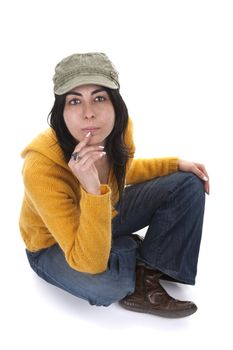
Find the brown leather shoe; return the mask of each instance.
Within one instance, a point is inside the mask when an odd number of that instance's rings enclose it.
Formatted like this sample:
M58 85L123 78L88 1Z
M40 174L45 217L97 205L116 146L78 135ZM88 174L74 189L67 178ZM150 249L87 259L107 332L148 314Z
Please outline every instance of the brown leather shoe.
M192 314L197 311L197 306L193 302L187 301L180 301L175 299L171 297L159 283L159 278L161 277L161 273L157 271L151 270L143 266L137 266L136 271L136 282L135 289L134 293L130 295L119 301L119 304L125 309L137 312L147 313L164 317L172 318L176 318L188 316Z

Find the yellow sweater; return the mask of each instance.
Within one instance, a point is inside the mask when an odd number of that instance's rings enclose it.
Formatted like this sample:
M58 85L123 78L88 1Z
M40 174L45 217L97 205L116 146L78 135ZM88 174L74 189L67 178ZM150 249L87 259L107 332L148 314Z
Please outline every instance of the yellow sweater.
M46 248L58 243L62 250L69 265L76 270L93 274L102 272L106 270L111 247L111 220L117 213L114 208L118 199L116 179L111 169L108 184L101 185L101 195L93 195L88 193L82 188L77 179L72 173L64 159L62 151L57 142L56 136L53 130L49 128L34 139L22 152L22 157L25 158L23 169L23 176L25 191L20 216L20 230L27 249L33 252ZM139 183L157 176L162 176L177 171L178 158L144 159L135 159L129 159L127 165L126 184L132 184ZM129 121L125 141L134 154L135 149L132 136L132 125Z

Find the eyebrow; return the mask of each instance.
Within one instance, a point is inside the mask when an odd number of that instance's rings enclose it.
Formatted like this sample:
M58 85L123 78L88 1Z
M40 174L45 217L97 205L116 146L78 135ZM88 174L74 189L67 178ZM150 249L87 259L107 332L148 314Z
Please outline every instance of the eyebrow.
M93 95L100 92L105 91L107 91L105 89L101 88L99 89L97 89L91 92L91 95ZM82 96L82 94L74 91L71 91L66 94L67 95L73 95Z

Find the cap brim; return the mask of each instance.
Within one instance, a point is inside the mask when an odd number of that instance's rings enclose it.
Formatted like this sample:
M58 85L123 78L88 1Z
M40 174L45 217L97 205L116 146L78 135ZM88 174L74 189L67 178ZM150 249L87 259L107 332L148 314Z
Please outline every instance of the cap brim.
M102 76L79 76L70 80L65 83L60 87L54 89L54 93L58 95L62 95L68 92L76 87L87 84L93 84L102 86L107 87L111 89L119 89L119 85L114 81L112 79L112 82L109 78Z

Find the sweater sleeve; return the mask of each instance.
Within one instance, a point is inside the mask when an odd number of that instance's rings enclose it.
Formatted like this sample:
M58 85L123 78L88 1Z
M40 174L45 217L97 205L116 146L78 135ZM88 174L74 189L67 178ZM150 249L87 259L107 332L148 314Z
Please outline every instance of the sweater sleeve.
M69 183L72 174L63 175L67 171L56 165L47 164L43 161L32 164L26 163L23 172L24 183L25 187L25 194L27 205L31 207L31 211L27 210L26 216L33 212L40 216L44 226L49 232L64 252L66 260L71 267L81 272L85 272L93 274L100 273L106 270L111 247L111 217L112 213L111 198L111 189L106 185L101 185L101 195L93 195L85 192L77 181L77 185L80 189L78 199ZM20 222L22 231L30 219L22 214ZM37 230L42 230L39 226Z
M133 159L131 163L128 171L126 177L126 184L133 184L142 182L151 179L155 177L167 175L174 172L178 171L178 158L174 157L170 157L168 158L159 158L137 159Z

